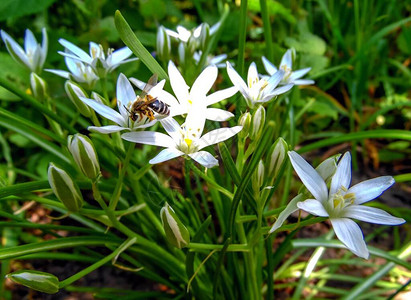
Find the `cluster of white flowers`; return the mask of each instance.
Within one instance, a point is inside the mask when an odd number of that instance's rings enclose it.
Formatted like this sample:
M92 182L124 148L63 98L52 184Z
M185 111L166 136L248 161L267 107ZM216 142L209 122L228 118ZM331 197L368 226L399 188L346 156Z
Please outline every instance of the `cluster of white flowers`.
M278 68L262 56L262 62L268 75L259 75L255 61L251 63L248 70L247 82L238 74L230 63L226 62L227 73L234 86L211 93L209 93L216 81L220 64L228 56L223 54L207 61L208 63L190 88L176 66L170 59L168 63L168 74L174 95L164 90L165 79L147 89L147 84L135 78L128 79L123 73L119 75L116 89L117 111L108 105L108 99L102 99L95 92L90 99L83 90L72 82L85 83L91 88L98 79L104 77L122 64L137 60L129 57L133 54L127 47L115 51L110 48L105 55L101 45L90 42L90 54L64 39L59 39L60 44L65 48L64 52L59 52L64 58L69 71L53 70L48 71L70 80L66 85L69 96L84 116L90 116L92 112L85 109L85 105L115 124L100 126L90 126L89 130L105 134L126 131L120 136L125 140L135 143L152 145L165 148L149 162L153 164L159 163L181 156L192 159L207 168L218 166L218 160L209 152L202 150L208 146L227 140L241 131L243 126L226 127L217 129L204 133L206 121L226 121L234 116L231 112L211 106L232 96L239 91L244 98L249 108L265 116L262 105L287 92L295 85L305 85L314 84L312 80L302 79L311 69L292 70L292 50L286 51ZM377 197L394 183L392 176L384 176L362 182L351 187L351 157L349 153L344 154L337 165L336 158L330 158L315 170L296 152L292 151L288 153L291 163L312 197L307 199L301 193L294 198L280 215L270 232L277 230L289 215L298 209L302 209L314 215L329 218L337 236L348 249L360 257L368 258L369 254L361 230L352 218L373 223L392 225L403 224L404 219L394 217L382 210L360 205ZM190 52L191 58L198 62L211 36L217 31L221 24L217 23L213 26L204 23L192 30L188 30L180 25L175 32L160 26L157 38L157 54L163 58L167 58L171 49L171 39L177 40L180 64ZM24 50L5 32L1 30L1 35L11 56L19 63L36 73L41 73L47 55L48 41L44 28L42 45L38 44L32 32L27 29L24 44ZM147 106L152 115L147 115L145 111L139 111L131 115L135 103L144 99L136 94L131 83L167 108L167 113L163 114ZM159 121L166 133L144 130ZM180 124L175 118L184 119ZM246 138L248 132L241 135Z

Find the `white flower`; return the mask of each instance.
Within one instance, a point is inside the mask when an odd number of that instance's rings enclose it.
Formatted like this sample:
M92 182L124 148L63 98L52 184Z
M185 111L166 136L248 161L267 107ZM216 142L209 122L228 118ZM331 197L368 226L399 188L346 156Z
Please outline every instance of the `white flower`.
M48 48L48 40L47 33L44 27L42 30L42 44L37 43L37 41L32 32L28 29L26 29L24 41L24 49L13 40L5 31L1 30L1 35L3 40L6 45L8 51L13 58L16 61L29 69L33 72L38 74L41 73L44 63L46 59Z
M106 56L102 46L93 42L90 42L90 55L88 54L80 48L68 41L64 39L59 39L59 43L65 47L65 52L59 51L58 53L66 57L69 57L82 62L92 67L96 74L102 77L111 72L120 65L126 63L137 60L139 58L126 59L132 55L132 51L127 47L116 50L109 48Z
M162 133L149 131L139 132L131 132L122 134L122 138L131 142L146 144L165 147L158 155L149 161L152 164L160 163L180 156L187 156L193 159L205 167L210 168L218 165L218 160L213 157L208 151L202 151L203 148L220 142L230 138L239 132L243 127L237 126L230 128L219 128L202 135L205 123L205 119L201 107L196 107L197 109L190 112L187 116L184 126L180 126L172 117L166 118L160 121L168 135Z
M211 65L216 65L218 69L219 68L223 68L225 67L225 63L222 62L227 58L227 54L221 54L216 56L209 55L207 56L205 64L206 66ZM199 52L194 52L193 57L193 58L198 66L201 59L202 53L202 51L197 51Z
M310 85L316 83L312 80L306 79L299 79L309 72L312 68L307 68L299 70L293 71L292 68L292 50L287 50L283 56L280 65L279 69L284 71L284 76L279 84L282 85L290 84L299 85ZM268 59L263 56L262 58L263 64L268 74L271 76L277 72L278 70Z
M273 98L290 90L293 86L293 84L288 84L277 88L277 86L283 78L284 74L284 70L279 70L272 75L272 76L268 78L264 78L259 79L257 68L255 63L253 61L248 69L247 84L244 81L231 65L228 61L227 63L227 71L231 81L239 90L245 99L247 104L250 108L254 108L257 104L261 104L269 101Z
M65 57L66 65L69 71L48 69L44 70L62 77L79 83L85 83L89 89L92 89L99 78L93 69L88 65L78 60L69 57Z
M337 168L331 180L330 189L328 190L326 183L319 173L315 170L299 155L295 151L288 152L292 164L299 177L314 198L301 201L296 203L297 207L314 215L322 217L329 217L336 235L341 242L352 252L358 256L366 259L370 256L360 228L351 218L371 223L386 225L398 225L404 223L404 219L395 217L380 209L361 205L380 196L383 192L395 183L393 177L389 176L383 176L361 182L351 187L351 156L349 152L345 153L337 166Z
M132 131L135 130L148 127L154 125L157 119L151 121L145 116L134 121L130 119L130 107L137 97L128 79L124 74L120 74L117 82L116 93L118 112L110 107L93 99L91 99L80 97L81 100L102 116L116 123L118 125L109 125L100 127L92 126L88 127L89 131L94 131L106 134L126 130ZM152 91L156 92L156 89L162 89L166 80L164 80L150 90L150 96Z
M214 104L232 96L237 92L237 88L233 87L221 90L206 96L217 78L218 70L216 66L212 65L205 68L195 81L191 88L188 86L183 77L173 62L170 61L168 65L168 70L171 86L177 99L169 93L165 91L159 91L159 94L154 95L162 101L170 105L170 115L172 116L190 113L193 107L202 102L200 105L204 105L205 118L214 121L225 121L234 116L233 114L222 109L206 107L213 104ZM131 77L130 81L139 88L143 89L145 83Z
M203 23L191 30L189 30L182 26L181 25L177 26L176 31L171 30L166 28L165 30L168 35L189 46L190 50L193 51L200 47L200 48L204 48L210 36L212 36L218 29L221 24L219 21L210 28L207 23Z

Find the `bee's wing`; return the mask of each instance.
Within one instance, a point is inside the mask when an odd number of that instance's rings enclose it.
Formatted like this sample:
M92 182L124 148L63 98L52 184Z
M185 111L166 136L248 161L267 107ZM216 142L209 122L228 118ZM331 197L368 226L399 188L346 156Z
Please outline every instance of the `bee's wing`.
M157 74L153 74L150 78L147 83L144 87L141 94L138 96L142 99L146 96L153 87L157 84L157 80L158 78Z

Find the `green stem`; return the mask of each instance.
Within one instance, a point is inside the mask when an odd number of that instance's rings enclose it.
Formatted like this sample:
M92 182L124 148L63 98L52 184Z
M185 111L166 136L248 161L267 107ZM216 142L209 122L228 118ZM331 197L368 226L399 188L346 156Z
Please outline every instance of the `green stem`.
M103 99L104 97L105 102L104 104L108 106L110 106L110 101L107 89L107 78L106 76L103 78L101 78L101 84L103 95Z
M191 243L186 246L186 247L190 249L190 251L195 251L204 250L208 251L209 250L215 250L220 251L223 249L224 245L209 244L201 243ZM228 252L249 252L250 250L249 246L246 244L230 244L227 249Z
M249 245L250 249L251 250L246 253L244 253L244 256L246 272L249 276L247 279L247 283L245 283L249 285L249 298L247 299L260 299L258 296L259 294L258 290L256 273L257 271L255 267L252 246L253 245ZM242 224L237 224L237 230L240 242L247 245L247 241L245 232Z
M107 256L90 266L86 268L72 276L64 280L59 283L59 288L63 288L68 285L72 283L85 276L91 272L97 269L105 264L115 257L124 250L124 245L128 244L132 238L129 238L113 252Z
M208 176L200 170L189 160L186 160L187 163L193 172L206 181L209 185L217 190L231 199L233 198L233 194L229 191L225 189L225 188L221 186Z
M245 46L246 42L247 22L247 9L248 1L246 0L241 0L241 5L240 9L241 13L240 17L239 34L238 60L237 63L239 73L242 77L244 74L244 66Z
M127 152L120 170L115 189L110 200L110 202L109 206L110 210L115 211L117 205L121 195L122 186L124 177L132 156L135 145L134 143L129 143L129 146Z
M264 34L266 50L266 53L268 60L273 61L274 57L273 56L273 49L272 36L270 20L267 5L267 0L260 0L261 15L262 15L264 30Z

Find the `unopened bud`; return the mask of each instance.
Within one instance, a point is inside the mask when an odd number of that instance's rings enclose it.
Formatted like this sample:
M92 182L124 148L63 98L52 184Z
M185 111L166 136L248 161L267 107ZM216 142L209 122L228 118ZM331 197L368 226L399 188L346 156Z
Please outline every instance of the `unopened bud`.
M164 207L161 209L160 214L166 238L171 244L180 249L188 245L190 241L190 237L189 233L187 229L177 216L173 209L166 203Z
M77 185L69 175L62 169L57 167L51 162L48 169L48 180L51 187L53 191L56 196L64 205L68 211L72 212L76 212L82 207L83 203L83 198L79 189Z
M30 75L30 83L32 92L34 96L37 100L42 101L46 99L47 95L47 82L35 73L33 71Z
M59 290L59 281L57 277L52 274L44 272L32 270L20 270L6 275L6 277L14 282L25 286L33 290L39 291L44 293L53 294L57 293Z
M259 106L255 111L252 117L250 129L249 134L249 136L251 140L256 140L260 138L265 124L265 120L266 114L265 110L263 106Z
M254 192L258 193L264 183L265 175L264 177L265 171L264 163L261 159L256 169L253 174L251 179Z
M238 122L238 125L242 126L243 128L238 134L239 138L244 138L248 136L251 124L251 120L252 118L250 113L249 112L245 112L247 113L242 114Z
M93 99L98 102L100 103L104 103L107 101L103 98L105 97L103 97L97 93L93 91L91 94L92 99Z
M156 50L158 59L164 61L168 61L169 59L171 48L171 44L170 37L163 26L159 26L157 33Z
M83 101L80 100L81 97L88 98L88 96L86 92L78 85L71 81L66 81L65 86L65 90L69 98L81 114L86 117L90 117L91 115L92 109L86 105Z
M317 166L316 170L319 174L324 180L326 182L330 181L337 169L337 163L341 155L342 154L338 154L328 158L321 163Z
M87 136L80 134L76 134L73 136L68 136L68 148L74 159L76 163L79 167L85 176L94 181L100 174L100 168L96 151L92 142Z
M267 177L273 179L271 180L275 180L285 160L287 151L288 151L288 145L286 141L282 138L280 136L275 142L271 148L268 153L267 162Z
M204 22L201 26L201 29L199 39L198 37L199 42L199 46L202 51L206 51L208 43L210 39L210 28L209 24L205 23Z

